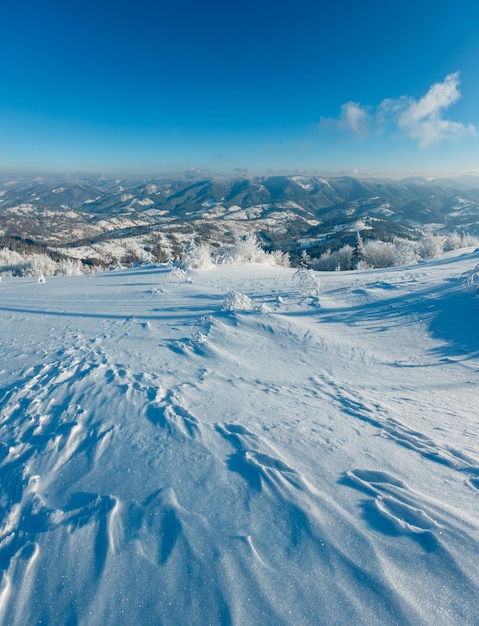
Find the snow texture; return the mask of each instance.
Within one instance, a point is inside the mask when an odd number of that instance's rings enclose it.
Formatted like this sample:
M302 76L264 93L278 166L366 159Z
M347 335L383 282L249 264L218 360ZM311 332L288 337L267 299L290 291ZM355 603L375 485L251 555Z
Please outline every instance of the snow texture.
M293 269L255 264L188 271L159 265L78 277L50 277L44 284L33 278L4 278L0 287L0 624L12 626L31 624L103 626L140 624L259 625L478 625L479 619L479 446L477 414L479 371L479 297L475 288L479 253L470 251L412 267L322 274L320 300L300 283Z

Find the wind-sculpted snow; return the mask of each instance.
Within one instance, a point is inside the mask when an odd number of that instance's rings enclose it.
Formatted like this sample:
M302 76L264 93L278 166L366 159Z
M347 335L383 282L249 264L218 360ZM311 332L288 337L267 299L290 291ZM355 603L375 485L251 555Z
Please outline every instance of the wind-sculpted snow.
M464 279L478 264L477 252L411 268L323 274L320 291L305 290L292 269L257 265L218 267L201 272L154 266L82 277L35 280L6 278L0 287L0 624L128 625L132 624L303 625L477 625L479 621L479 453L477 417L479 366L477 319L479 299Z

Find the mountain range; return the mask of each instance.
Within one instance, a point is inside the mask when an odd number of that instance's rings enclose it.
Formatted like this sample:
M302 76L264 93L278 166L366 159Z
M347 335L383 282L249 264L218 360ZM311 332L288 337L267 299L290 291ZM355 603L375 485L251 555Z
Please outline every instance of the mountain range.
M363 238L391 241L397 238L418 239L426 233L445 234L455 231L479 236L479 177L444 179L410 178L399 181L296 175L246 176L229 177L184 175L174 178L123 179L103 176L14 178L0 178L0 234L4 241L13 238L65 250L95 244L100 247L107 242L134 237L138 245L160 250L158 257L176 255L192 237L219 247L253 231L266 249L280 249L294 254L305 248L314 256L329 248L336 249L353 240L356 232L361 232Z

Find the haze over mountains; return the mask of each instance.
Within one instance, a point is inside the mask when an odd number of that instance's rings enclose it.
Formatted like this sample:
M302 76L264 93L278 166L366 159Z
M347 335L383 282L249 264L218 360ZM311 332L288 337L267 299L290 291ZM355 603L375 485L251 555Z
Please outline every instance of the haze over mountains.
M98 176L0 179L0 235L31 240L38 244L62 248L134 237L139 245L150 249L157 245L161 260L178 255L186 241L196 238L217 246L229 243L247 233L256 233L265 247L296 253L306 246L312 254L319 254L329 247L335 249L351 241L357 231L368 238L390 241L395 238L416 239L427 233L465 232L479 237L479 180L476 176L447 179L408 178L400 181L295 175L212 177L186 175L177 178L121 179Z

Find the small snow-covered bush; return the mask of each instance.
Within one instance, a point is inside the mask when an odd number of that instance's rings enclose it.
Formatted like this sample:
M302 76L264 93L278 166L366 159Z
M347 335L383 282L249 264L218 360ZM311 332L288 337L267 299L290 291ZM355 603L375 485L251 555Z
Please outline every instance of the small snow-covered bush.
M421 259L433 259L439 257L444 251L444 237L428 234L419 241L417 245L417 251Z
M265 314L271 312L271 308L265 303L263 303L260 305L255 307L255 311Z
M287 252L283 252L279 250L276 250L269 253L268 256L270 260L272 265L284 267L290 267L291 262L289 254Z
M462 243L461 247L475 247L479 246L479 240L475 237L467 233L462 233L461 238Z
M67 276L78 276L84 273L84 269L83 265L80 260L74 259L64 259L60 261L59 266L58 273Z
M395 244L394 257L394 266L403 266L407 265L416 264L418 260L418 257L415 245L408 241L404 240L400 240Z
M396 247L394 244L377 240L370 240L363 245L362 252L362 258L363 264L362 269L372 268L389 267L393 266L395 263L395 257Z
M259 242L255 234L247 235L243 238L236 241L234 245L223 250L216 257L219 263L243 264L250 263L267 263L272 261L272 257L265 252L261 247Z
M334 252L329 249L318 258L311 260L311 267L316 270L323 271L350 270L352 268L353 258L353 253L354 249L348 243L345 246Z
M364 259L361 259L357 261L357 262L354 269L362 271L366 271L369 270L374 269L373 265L371 265L368 261Z
M176 266L172 266L167 278L168 282L173 283L180 283L187 282L187 272L181 268Z
M179 262L179 266L184 269L211 269L214 264L212 260L212 252L211 247L207 244L198 244L192 240L186 248L181 257Z
M470 247L477 246L479 242L477 239L466 233L462 233L460 236L458 233L452 233L447 235L444 242L444 251L450 251L466 247Z
M306 296L318 296L320 291L321 283L316 277L313 271L308 269L305 267L301 267L293 274L293 279L297 281L299 284L301 295Z
M337 269L347 269L340 266L338 259L337 253L333 253L329 247L320 257L312 259L311 263L311 267L319 271L333 271Z
M452 233L447 235L444 242L444 251L451 251L462 247L462 243L461 236L457 233Z
M470 290L479 295L479 265L475 265L477 266L466 274L466 287Z
M57 265L53 259L45 254L34 254L26 258L22 273L25 276L33 277L50 276L54 275L57 269Z
M4 274L13 275L19 275L22 271L22 269L25 263L25 258L20 253L11 250L7 248L2 248L0 251L0 272Z
M232 311L235 310L248 310L252 309L252 302L250 298L246 295L238 291L233 291L228 293L225 297L223 304L223 309Z

